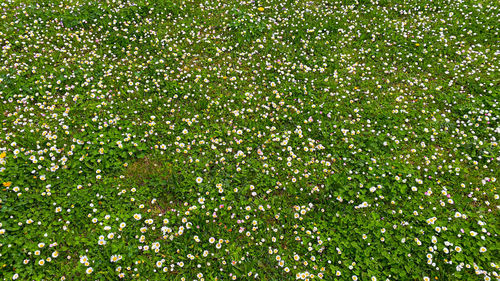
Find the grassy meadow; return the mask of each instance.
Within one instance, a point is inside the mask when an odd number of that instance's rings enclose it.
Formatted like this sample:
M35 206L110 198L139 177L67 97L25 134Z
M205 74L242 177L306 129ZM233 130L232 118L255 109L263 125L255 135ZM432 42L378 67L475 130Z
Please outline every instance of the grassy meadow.
M500 5L497 1L413 0L184 0L4 0L0 2L0 274L2 280L366 280L499 280L500 101Z

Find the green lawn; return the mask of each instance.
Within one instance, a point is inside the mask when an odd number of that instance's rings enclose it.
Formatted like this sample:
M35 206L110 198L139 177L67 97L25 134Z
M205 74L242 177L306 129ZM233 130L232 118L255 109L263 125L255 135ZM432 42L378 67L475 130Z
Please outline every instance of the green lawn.
M317 280L499 280L499 186L500 6L496 1L336 0L292 1L178 0L8 0L0 1L0 208L0 280Z

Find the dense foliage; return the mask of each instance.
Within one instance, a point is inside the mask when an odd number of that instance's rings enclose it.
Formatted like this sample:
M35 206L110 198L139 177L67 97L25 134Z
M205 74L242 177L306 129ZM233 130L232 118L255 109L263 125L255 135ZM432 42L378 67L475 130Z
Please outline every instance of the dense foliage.
M499 265L498 191L499 161L500 8L497 1L415 0L294 0L243 1L229 0L91 0L0 0L0 199L0 279L11 280L296 280L497 280Z

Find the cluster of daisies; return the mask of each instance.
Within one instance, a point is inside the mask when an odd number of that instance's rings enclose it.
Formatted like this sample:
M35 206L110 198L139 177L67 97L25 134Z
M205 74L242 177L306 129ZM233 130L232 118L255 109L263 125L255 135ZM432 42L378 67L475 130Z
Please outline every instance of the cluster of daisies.
M499 105L499 33L500 5L492 1L301 0L289 1L153 0L55 1L4 0L0 5L0 280L318 280L494 280L499 278L498 249Z

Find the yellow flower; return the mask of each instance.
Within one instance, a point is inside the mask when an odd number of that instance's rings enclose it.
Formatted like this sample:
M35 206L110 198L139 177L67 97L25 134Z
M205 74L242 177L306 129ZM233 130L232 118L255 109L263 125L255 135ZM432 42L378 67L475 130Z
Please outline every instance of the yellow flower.
M3 183L4 187L8 187L13 183L9 182L5 182Z
M2 152L0 155L0 159L2 159L6 157L6 152Z
M264 11L264 8L263 7L259 7L258 9L260 12Z

